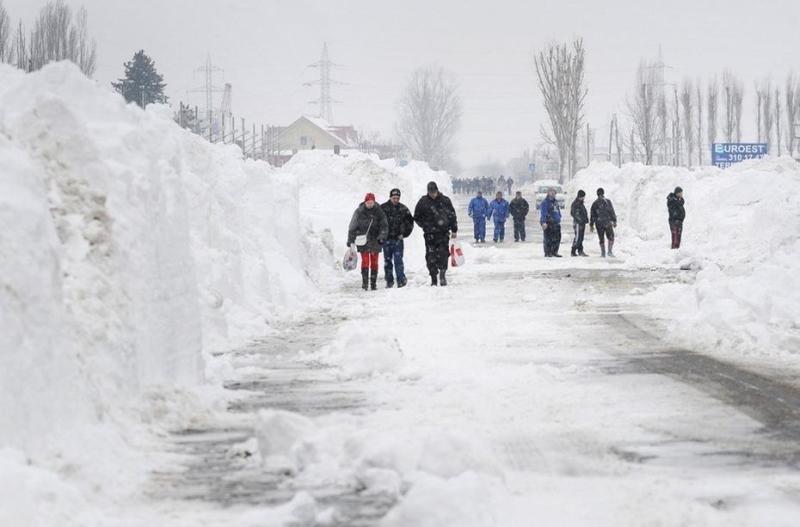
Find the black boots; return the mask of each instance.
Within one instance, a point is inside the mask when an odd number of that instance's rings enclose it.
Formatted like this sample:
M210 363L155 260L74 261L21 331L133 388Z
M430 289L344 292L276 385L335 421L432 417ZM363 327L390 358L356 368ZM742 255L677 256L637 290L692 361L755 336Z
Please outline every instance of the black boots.
M442 286L447 286L446 274L446 270L440 270L439 273L439 285Z
M608 256L613 258L614 257L613 250L614 240L609 240L608 243Z
M587 257L590 255L586 254L583 250L580 250L578 253L579 256L583 257Z
M405 287L407 283L407 279L405 278L401 278L403 279L398 279L398 282L397 287L400 288Z
M367 289L368 291L369 273L369 269L363 269L361 270L362 278L362 289L366 291Z
M431 286L437 286L438 284L437 274L432 274L431 277Z
M370 289L374 291L375 290L377 290L377 282L378 274L377 270L373 270L371 275L370 278Z

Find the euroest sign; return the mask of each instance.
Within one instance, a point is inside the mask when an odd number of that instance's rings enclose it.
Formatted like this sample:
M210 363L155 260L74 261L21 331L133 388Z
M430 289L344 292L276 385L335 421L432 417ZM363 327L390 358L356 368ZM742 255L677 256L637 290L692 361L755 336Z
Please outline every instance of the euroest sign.
M720 168L726 168L736 163L750 159L759 159L768 154L768 145L765 143L714 143L712 146L712 164Z

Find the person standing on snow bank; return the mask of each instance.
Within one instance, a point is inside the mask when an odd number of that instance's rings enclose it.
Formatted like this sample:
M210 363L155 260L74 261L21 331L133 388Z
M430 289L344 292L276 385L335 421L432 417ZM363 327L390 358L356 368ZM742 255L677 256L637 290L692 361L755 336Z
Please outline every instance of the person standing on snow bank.
M614 257L613 251L614 239L614 229L617 225L617 218L611 201L605 198L603 188L597 188L597 198L591 207L590 224L591 230L593 233L596 225L601 251L601 256L606 258L606 251L604 239L608 237L608 257Z
M498 242L503 243L504 241L504 231L505 223L509 214L509 204L503 197L502 192L497 191L495 200L492 201L490 205L488 218L494 221L494 230L493 239L494 243Z
M668 218L671 234L671 249L679 249L681 242L683 223L685 217L685 213L683 193L683 189L678 186L667 197Z
M561 237L561 226L560 228L561 214L560 208L556 196L556 190L550 187L546 197L540 205L540 222L544 232L544 257L562 257L558 252L560 247Z
M514 241L517 242L521 241L524 242L526 237L525 224L526 217L529 212L529 204L522 196L521 191L517 191L515 197L509 204L509 212L513 219L514 237ZM508 181L512 181L510 177Z
M489 210L489 202L482 196L482 192L479 189L475 197L470 200L468 207L468 215L472 218L474 225L474 236L476 243L485 243L486 223Z
M574 257L579 255L584 257L588 256L583 249L583 243L586 225L589 221L587 210L584 203L585 199L585 191L579 190L576 198L571 205L571 214L573 221L574 238L571 250L571 256Z
M408 237L413 230L414 224L413 216L407 207L400 202L401 192L396 188L390 191L390 199L381 206L387 218L388 226L388 236L383 246L386 287L390 288L394 286L394 277L392 273L396 273L398 288L405 286L407 282L404 270L403 254L404 250L404 238Z
M357 245L357 249L361 256L362 289L367 290L369 286L373 290L377 289L378 261L378 256L381 251L381 247L388 235L388 224L386 215L381 207L376 204L375 195L371 193L366 193L364 200L354 212L349 225L347 245L349 247L356 242L357 238L361 236L364 245Z
M431 285L447 286L446 271L448 267L449 253L449 238L456 238L458 228L457 223L457 215L450 199L439 192L437 184L431 180L427 187L428 193L420 198L415 208L414 215L415 222L423 229L426 248L426 264L431 277Z

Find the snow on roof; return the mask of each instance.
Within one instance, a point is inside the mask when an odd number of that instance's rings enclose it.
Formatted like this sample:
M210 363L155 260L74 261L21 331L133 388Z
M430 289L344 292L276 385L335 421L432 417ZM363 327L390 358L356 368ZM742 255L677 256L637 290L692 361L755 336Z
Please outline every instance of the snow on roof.
M337 126L331 125L326 119L304 115L300 117L310 122L333 138L337 142L342 143L343 146L351 146L350 139L347 134L346 130L353 128L349 126ZM344 132L344 135L340 135L340 131Z

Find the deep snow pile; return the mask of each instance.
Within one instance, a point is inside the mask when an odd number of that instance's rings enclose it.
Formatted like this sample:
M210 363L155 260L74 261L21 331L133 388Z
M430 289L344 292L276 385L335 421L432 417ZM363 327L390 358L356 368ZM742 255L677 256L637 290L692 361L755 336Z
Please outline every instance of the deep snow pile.
M5 455L6 460L24 459L48 468L67 466L74 477L91 468L81 465L81 455L94 460L120 455L113 428L102 424L142 418L129 413L138 395L157 387L197 385L204 376L204 353L267 331L270 318L302 302L318 290L312 279L333 265L331 252L320 237L301 228L296 181L259 162L243 161L237 147L214 146L176 126L166 108L154 106L144 112L82 75L75 66L63 62L29 75L0 64L0 355L0 446L23 451L23 456ZM179 396L167 395L168 404Z
M615 251L631 265L654 265L669 264L700 269L692 286L669 286L656 293L659 301L681 306L682 314L672 325L673 335L684 343L754 358L767 355L786 358L795 353L800 343L800 294L800 265L796 256L800 253L800 165L788 157L747 162L722 170L712 167L691 170L671 167L650 167L630 163L620 169L610 164L594 164L579 173L571 184L572 195L579 187L587 191L587 209L594 197L596 188L602 186L614 204L619 218L618 240ZM670 251L670 235L667 223L666 196L677 186L684 188L687 214L681 250Z

